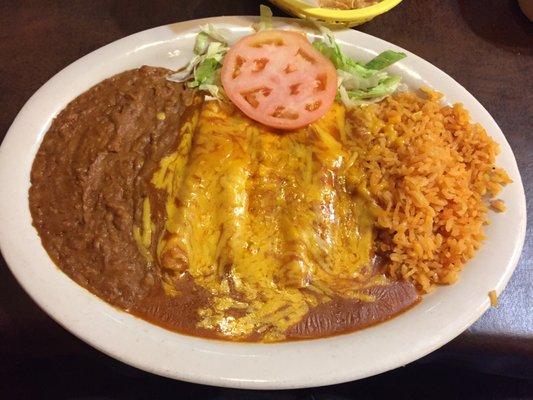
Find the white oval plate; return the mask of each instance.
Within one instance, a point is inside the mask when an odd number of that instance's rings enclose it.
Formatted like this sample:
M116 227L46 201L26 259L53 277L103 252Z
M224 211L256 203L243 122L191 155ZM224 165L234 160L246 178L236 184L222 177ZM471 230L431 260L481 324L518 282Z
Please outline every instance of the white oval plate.
M471 113L473 120L481 123L502 147L497 163L506 169L514 182L501 195L509 210L502 215L491 215L493 223L486 230L488 238L476 256L463 271L459 284L439 289L424 298L420 305L392 320L358 332L325 339L275 344L230 343L185 336L171 332L119 311L91 294L62 273L49 259L31 222L28 203L29 176L34 156L54 116L72 100L95 84L117 73L146 64L174 68L184 65L191 56L194 38L200 24L211 23L226 29L232 39L250 32L251 17L222 17L185 22L151 29L114 42L82 58L61 71L37 91L18 114L0 149L0 244L2 252L14 275L29 294L49 315L74 334L101 351L138 368L168 377L204 384L242 388L275 389L320 386L363 378L401 366L420 358L451 340L473 323L489 306L488 292L503 290L517 263L525 237L526 213L524 190L512 151L498 126L482 105L458 83L434 66L418 57L387 42L354 30L339 31L336 35L349 53L366 61L387 48L406 52L408 57L391 68L394 73L401 74L408 85L414 88L425 85L446 93L446 102L462 102ZM278 26L295 25L295 20L275 19Z

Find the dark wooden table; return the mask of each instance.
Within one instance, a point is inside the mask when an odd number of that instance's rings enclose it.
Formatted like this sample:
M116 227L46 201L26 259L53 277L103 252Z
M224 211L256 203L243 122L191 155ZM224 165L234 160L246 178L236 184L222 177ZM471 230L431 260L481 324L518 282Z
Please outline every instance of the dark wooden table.
M388 395L399 398L533 398L533 232L530 224L520 263L501 299L499 308L490 310L466 332L438 351L406 367L365 380L329 387L297 391L260 393L213 388L169 380L136 370L98 352L76 338L50 319L23 291L0 258L0 398L108 399L125 398L174 398L246 399L251 398L316 399L380 398ZM520 12L515 0L405 0L398 8L358 29L406 48L441 68L469 90L491 113L506 135L515 153L528 197L532 197L533 185L533 83L533 26ZM256 15L260 1L236 0L152 0L98 0L40 1L4 0L0 5L0 139L4 135L19 110L35 90L65 66L82 56L110 42L139 31L168 23L211 16L241 14ZM528 219L533 220L533 205L528 202ZM285 14L274 8L275 15Z

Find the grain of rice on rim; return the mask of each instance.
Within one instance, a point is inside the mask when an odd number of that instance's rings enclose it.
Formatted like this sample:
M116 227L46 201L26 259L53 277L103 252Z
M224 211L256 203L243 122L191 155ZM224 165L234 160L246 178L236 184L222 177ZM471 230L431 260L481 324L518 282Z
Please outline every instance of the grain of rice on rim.
M390 255L389 273L392 277L405 279L412 282L423 292L430 292L436 284L454 284L465 262L472 258L484 239L483 226L488 224L487 214L489 201L511 180L503 169L496 167L495 162L500 147L487 134L482 125L471 123L469 114L460 103L448 107L441 103L442 95L424 87L419 93L407 92L392 96L379 103L349 111L352 144L361 156L356 159L363 172L362 183L381 208L378 214L378 227L383 229L381 250Z

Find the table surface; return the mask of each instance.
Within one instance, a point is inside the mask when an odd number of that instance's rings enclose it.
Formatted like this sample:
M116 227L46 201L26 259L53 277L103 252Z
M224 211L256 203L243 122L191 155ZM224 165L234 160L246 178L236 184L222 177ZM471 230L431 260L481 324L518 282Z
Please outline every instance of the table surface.
M533 398L533 232L530 224L520 262L503 295L498 309L491 309L469 329L452 342L430 355L404 368L361 381L317 389L272 393L255 393L213 388L168 380L136 370L98 352L76 338L50 319L23 291L0 257L0 397L7 398L165 398L181 394L183 398L281 398L285 399L322 398L371 398L384 396L392 390L396 398L452 397L489 398ZM533 140L529 135L532 127L533 103L531 78L533 71L533 26L520 11L515 0L406 0L394 10L357 29L404 47L442 69L470 91L489 111L501 127L515 153L528 199L533 191ZM28 1L6 0L0 6L0 140L4 136L20 108L37 89L62 68L84 55L108 43L138 31L173 22L219 15L256 15L261 1L175 0L171 1L113 0ZM528 204L528 220L533 220L531 200ZM274 15L286 15L274 7Z

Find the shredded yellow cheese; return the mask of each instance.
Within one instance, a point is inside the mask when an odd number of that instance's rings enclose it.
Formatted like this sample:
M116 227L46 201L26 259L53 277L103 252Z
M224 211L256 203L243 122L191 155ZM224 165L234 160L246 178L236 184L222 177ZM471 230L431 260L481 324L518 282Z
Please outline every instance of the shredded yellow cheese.
M140 227L136 226L133 227L133 236L139 250L145 259L151 263L154 260L150 252L150 248L152 239L152 233L155 227L151 219L151 212L150 201L148 197L143 199L142 210L142 231Z
M288 134L274 132L238 113L229 111L213 101L203 105L200 115L194 114L181 126L181 140L175 152L163 159L152 180L154 186L167 192L165 233L157 244L158 260L164 268L167 283L187 272L197 284L208 290L212 297L211 305L199 311L200 327L219 331L230 338L239 339L256 332L264 333L264 340L282 340L285 331L304 317L311 307L330 300L332 296L343 296L369 301L375 300L356 289L365 287L372 275L371 264L374 220L367 201L362 196L345 191L346 163L358 156L348 152L343 145L346 135L344 108L337 104L321 119L307 128ZM143 224L142 244L149 242L149 224ZM169 294L176 294L165 285ZM148 204L145 208L147 216L150 210Z

